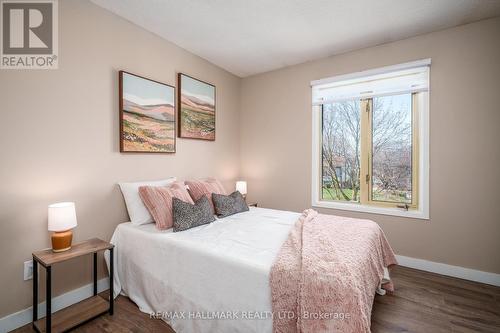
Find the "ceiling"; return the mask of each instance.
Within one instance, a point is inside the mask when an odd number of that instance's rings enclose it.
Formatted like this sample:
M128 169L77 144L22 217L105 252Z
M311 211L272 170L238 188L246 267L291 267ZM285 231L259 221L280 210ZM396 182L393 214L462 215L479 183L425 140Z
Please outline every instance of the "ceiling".
M348 51L384 43L464 24L500 15L500 0L314 0L91 0L96 4L160 36L240 77L244 77Z

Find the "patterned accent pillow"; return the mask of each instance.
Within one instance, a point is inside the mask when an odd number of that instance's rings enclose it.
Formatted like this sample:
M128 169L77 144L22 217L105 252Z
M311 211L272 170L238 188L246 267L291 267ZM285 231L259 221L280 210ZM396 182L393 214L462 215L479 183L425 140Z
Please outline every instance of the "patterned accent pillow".
M209 178L205 180L188 180L184 182L188 187L188 191L194 201L196 201L202 197L206 196L214 212L216 211L213 205L212 198L212 193L227 194L227 193L222 185L218 180Z
M189 195L183 182L177 181L172 184L168 187L143 186L139 187L139 194L144 204L147 208L154 220L156 227L160 230L165 230L171 228L173 225L172 198L178 198L187 202L194 203Z
M215 219L209 200L206 196L203 196L193 204L188 203L174 197L172 200L173 212L173 232L183 231L195 227L213 222Z
M238 213L248 211L249 209L242 195L239 191L235 191L229 195L225 195L213 193L212 195L212 199L215 207L215 211L218 217L226 217Z

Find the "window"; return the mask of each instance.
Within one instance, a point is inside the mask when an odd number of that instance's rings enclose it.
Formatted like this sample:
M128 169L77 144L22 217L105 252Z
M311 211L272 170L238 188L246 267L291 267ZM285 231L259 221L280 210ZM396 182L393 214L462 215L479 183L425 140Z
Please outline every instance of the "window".
M351 210L428 219L428 120L429 72L430 60L415 62L326 79L312 82L313 90L313 206Z

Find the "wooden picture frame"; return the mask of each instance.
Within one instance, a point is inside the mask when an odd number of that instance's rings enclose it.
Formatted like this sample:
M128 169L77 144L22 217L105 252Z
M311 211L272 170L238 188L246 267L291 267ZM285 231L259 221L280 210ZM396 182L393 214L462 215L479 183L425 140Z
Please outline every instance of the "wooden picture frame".
M176 118L176 94L175 87L162 82L156 81L139 75L124 71L119 71L119 94L120 152L125 153L175 153L176 149L176 133L177 129Z
M177 112L178 116L178 136L181 138L198 139L210 141L215 141L216 133L216 86L212 84L193 77L183 73L178 73L178 87L177 92L178 108Z

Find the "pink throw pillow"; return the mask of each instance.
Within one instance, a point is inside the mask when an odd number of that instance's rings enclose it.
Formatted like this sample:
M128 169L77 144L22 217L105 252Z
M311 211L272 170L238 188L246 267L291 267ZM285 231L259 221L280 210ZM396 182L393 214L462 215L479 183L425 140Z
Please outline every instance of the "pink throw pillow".
M173 215L172 200L174 197L189 203L194 204L183 182L175 182L168 187L148 186L143 186L139 187L139 194L144 204L154 219L156 227L161 230L165 230L171 228L173 225Z
M192 198L194 202L198 200L203 196L207 196L210 203L214 212L215 212L215 208L212 201L212 193L227 195L226 191L222 185L218 180L214 179L208 179L204 180L191 180L184 182L188 187L188 191Z

